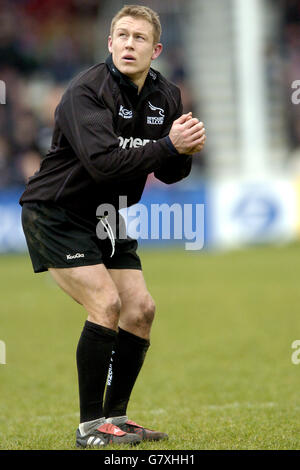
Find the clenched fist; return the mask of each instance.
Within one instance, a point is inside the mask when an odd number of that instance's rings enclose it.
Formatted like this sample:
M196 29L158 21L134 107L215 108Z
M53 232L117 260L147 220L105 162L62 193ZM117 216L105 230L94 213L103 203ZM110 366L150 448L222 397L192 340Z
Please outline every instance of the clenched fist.
M192 118L192 114L191 112L187 114L184 114L174 121L172 127L170 131L169 136L174 146L180 154L193 154L199 152L203 149L206 139L204 124L196 118Z

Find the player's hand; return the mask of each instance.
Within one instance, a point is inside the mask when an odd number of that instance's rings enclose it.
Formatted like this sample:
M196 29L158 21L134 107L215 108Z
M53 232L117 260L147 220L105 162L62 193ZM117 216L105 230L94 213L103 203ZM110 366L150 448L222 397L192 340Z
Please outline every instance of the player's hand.
M197 119L192 117L192 113L187 113L189 114L184 114L174 121L172 127L170 131L169 136L174 146L180 154L193 154L199 152L203 149L206 139L204 124Z

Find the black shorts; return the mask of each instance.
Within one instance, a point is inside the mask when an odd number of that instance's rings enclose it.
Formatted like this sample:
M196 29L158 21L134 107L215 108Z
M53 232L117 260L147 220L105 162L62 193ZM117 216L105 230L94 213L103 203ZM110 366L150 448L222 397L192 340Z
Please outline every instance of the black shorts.
M138 244L136 240L129 237L115 238L115 245L113 249L112 240L108 237L102 240L97 237L96 228L99 221L95 216L95 222L88 220L53 203L31 202L33 203L24 203L22 210L22 223L33 268L36 273L45 271L49 268L63 268L103 264L109 269L142 269L140 259L136 252Z

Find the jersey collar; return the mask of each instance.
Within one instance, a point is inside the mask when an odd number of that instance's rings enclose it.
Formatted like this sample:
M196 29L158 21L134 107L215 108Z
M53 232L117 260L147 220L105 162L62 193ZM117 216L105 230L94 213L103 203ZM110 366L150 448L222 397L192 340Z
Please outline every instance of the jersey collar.
M141 91L140 95L138 95L138 88L127 76L120 72L114 64L112 58L112 54L110 54L106 60L106 63L110 71L113 76L119 83L121 87L127 88L128 91L139 97L147 95L153 91L157 89L158 81L158 73L150 68L143 87Z

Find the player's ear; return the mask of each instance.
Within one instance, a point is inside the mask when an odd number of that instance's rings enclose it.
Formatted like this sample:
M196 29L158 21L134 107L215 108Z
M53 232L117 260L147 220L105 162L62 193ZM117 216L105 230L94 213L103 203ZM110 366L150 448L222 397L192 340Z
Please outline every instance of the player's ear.
M112 36L109 36L108 39L108 49L111 54L112 52Z
M161 43L157 43L154 48L153 51L153 53L151 59L154 60L160 55L163 49L163 45Z

